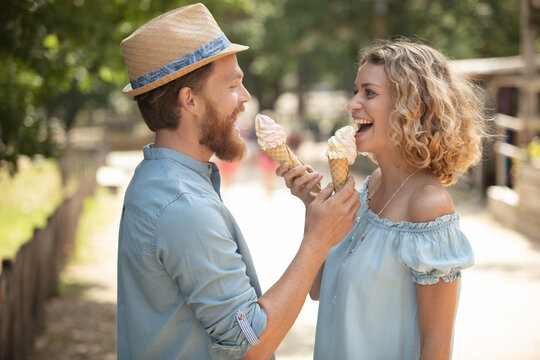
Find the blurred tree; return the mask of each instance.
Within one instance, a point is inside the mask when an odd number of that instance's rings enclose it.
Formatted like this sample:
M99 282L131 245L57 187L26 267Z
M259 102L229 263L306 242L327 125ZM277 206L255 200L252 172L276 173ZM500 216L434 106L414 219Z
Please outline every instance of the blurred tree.
M0 2L0 166L16 170L17 158L21 155L33 156L37 154L48 156L59 156L61 150L55 138L58 129L68 130L73 127L77 115L82 109L106 107L111 92L117 92L127 81L120 45L121 40L146 21L164 12L194 1L148 0L137 1L119 0L18 0ZM222 1L206 1L208 7L219 13L241 8L252 2L240 0Z
M240 66L244 69L246 86L258 100L262 109L271 108L279 95L286 90L300 93L300 111L302 111L304 92L315 88L348 89L352 87L359 50L377 38L390 38L400 36L422 40L456 58L519 55L519 24L520 8L518 0L256 0L203 0L232 41L248 44L252 48L239 57ZM55 140L56 129L71 129L79 111L107 106L111 92L118 92L127 80L119 42L145 22L166 11L196 1L179 0L18 0L0 2L0 166L15 168L17 156L41 154L55 157L60 153Z
M278 94L285 90L294 91L301 95L307 90L315 87L344 89L351 88L360 49L370 44L375 39L386 39L404 37L425 42L443 51L452 58L507 56L519 54L519 24L520 8L518 0L460 0L454 1L430 0L280 0L260 9L262 14L257 15L262 28L257 30L257 38L247 42L252 48L249 71L254 75L248 78L249 89L255 94L264 108L271 107Z

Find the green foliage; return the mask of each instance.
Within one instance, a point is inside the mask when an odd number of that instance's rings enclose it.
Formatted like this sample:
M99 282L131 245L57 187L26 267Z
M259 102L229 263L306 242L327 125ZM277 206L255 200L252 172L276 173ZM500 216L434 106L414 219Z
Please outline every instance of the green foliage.
M93 242L91 237L96 236L108 226L115 218L111 216L111 212L118 210L114 208L115 195L105 187L98 186L93 195L85 199L83 205L83 209L79 221L77 229L75 252L74 257L70 260L79 263L84 263L99 255L94 250L92 246Z
M19 0L0 2L0 85L0 166L15 169L18 156L40 154L57 157L61 154L55 140L56 131L73 127L77 114L83 110L108 106L109 95L120 90L127 80L119 43L140 25L163 12L189 3L188 1L146 0L136 2L124 0ZM245 6L249 2L240 0L223 2L215 0L209 2L208 6L216 8L219 13Z
M351 88L359 50L378 37L388 38L403 36L424 41L455 58L505 56L519 54L519 29L520 3L516 0L208 0L204 2L232 41L247 44L252 48L238 57L245 74L245 85L259 101L262 108L270 108L279 94L285 91L303 92L316 88ZM178 0L19 0L0 2L0 162L0 166L15 167L17 157L22 154L29 155L59 156L61 152L55 145L55 136L59 129L71 129L80 111L108 107L111 93L118 93L128 80L119 44L123 39L145 22L164 12L196 1Z
M283 0L270 3L263 2L251 20L251 31L244 30L246 42L252 49L251 54L242 55L239 60L247 62L252 76L246 79L249 88L265 107L270 107L278 94L286 90L302 93L306 89L325 87L343 89L351 88L360 49L370 44L377 38L388 39L402 37L423 41L443 51L453 58L461 58L507 56L519 54L519 26L520 6L517 0L409 0Z
M52 160L40 160L31 162L24 158L19 160L22 164L18 173L14 176L10 176L5 169L0 171L0 187L2 191L2 197L0 197L0 258L8 258L13 257L20 246L31 238L34 229L45 226L47 219L61 202L63 197L60 178L57 165Z

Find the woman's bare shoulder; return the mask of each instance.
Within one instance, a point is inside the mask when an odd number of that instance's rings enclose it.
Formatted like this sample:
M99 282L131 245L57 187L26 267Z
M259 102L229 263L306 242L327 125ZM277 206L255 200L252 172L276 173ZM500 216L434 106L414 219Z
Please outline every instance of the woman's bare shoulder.
M454 205L451 196L442 184L429 178L422 178L417 184L411 197L410 197L408 210L409 216L411 222L429 222L441 216L454 213L455 211Z

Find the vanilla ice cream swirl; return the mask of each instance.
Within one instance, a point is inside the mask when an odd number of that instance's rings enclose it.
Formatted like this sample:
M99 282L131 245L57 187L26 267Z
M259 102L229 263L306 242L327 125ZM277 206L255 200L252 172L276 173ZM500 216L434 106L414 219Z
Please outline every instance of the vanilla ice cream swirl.
M336 131L335 135L331 137L328 141L328 148L326 152L326 156L330 159L338 159L347 158L349 165L353 164L357 155L357 151L355 139L354 137L355 133L353 126L346 126Z
M275 123L275 121L268 116L264 115L258 114L255 120L255 128L259 146L264 150L272 148L286 143L286 138L287 136L285 132L279 124Z

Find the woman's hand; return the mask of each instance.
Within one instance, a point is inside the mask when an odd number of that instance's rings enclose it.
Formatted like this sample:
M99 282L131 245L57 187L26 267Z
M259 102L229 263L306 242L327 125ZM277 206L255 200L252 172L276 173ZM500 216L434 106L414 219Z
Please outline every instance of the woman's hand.
M310 166L306 165L298 166L289 170L289 164L284 161L276 170L276 175L284 178L286 185L291 191L292 195L296 196L304 203L306 207L311 203L318 193L315 191L323 176L319 173L314 171ZM308 175L301 175L307 171Z

